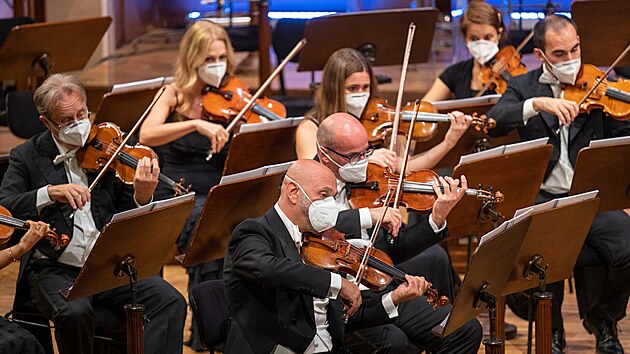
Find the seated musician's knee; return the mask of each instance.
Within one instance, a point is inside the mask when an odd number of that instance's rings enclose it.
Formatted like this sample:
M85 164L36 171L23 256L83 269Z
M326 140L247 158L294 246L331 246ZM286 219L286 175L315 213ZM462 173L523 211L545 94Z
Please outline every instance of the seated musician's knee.
M70 301L64 306L57 309L53 316L53 321L57 327L71 326L79 328L87 325L89 326L95 324L95 317L93 309L87 301Z

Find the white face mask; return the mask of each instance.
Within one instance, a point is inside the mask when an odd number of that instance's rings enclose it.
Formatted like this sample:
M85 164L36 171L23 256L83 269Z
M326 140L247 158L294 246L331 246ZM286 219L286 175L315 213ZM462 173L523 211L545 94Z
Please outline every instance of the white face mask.
M90 134L91 128L91 124L89 119L83 119L76 122L65 127L58 131L58 138L60 141L73 146L77 146L82 147L86 142Z
M197 70L197 72L202 81L211 86L216 87L220 87L221 82L227 70L227 62L219 62L217 63L207 63L200 66Z
M335 161L322 149L318 142L316 142L319 149L325 156L337 166L339 167L339 176L344 182L357 183L364 182L367 178L367 172L368 162L367 158L360 161L355 164L348 163L342 166Z
M570 60L564 61L559 63L553 64L549 61L543 53L543 56L546 61L551 72L558 80L561 83L567 84L574 85L580 69L581 67L581 58Z
M483 65L489 61L499 52L499 48L497 43L492 41L484 40L478 40L474 41L467 42L468 49L471 54L479 63L479 64Z
M308 210L308 215L310 224L316 232L322 232L334 227L336 224L339 212L339 208L336 203L335 199L331 196L321 200L312 201L302 187L295 181L289 177L285 176L287 178L297 185L304 195L311 203Z
M355 117L360 118L363 111L368 101L370 96L369 92L364 92L362 93L350 93L345 95L346 101L347 111Z

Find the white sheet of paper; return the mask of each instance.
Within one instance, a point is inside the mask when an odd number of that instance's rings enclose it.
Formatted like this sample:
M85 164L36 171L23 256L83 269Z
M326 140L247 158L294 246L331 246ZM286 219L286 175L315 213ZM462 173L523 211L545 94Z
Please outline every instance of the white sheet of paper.
M265 166L255 169L234 174L221 177L219 185L240 181L246 179L258 177L280 172L285 172L291 165L294 161L288 162L272 165Z
M592 140L590 141L589 148L610 146L621 145L630 144L630 136L622 136L624 137L619 137L606 139Z
M487 103L495 103L501 98L501 94L494 94L490 95L484 95L486 96L468 98L447 100L432 102L432 105L437 109L451 109L467 107Z
M293 118L289 118L268 122L263 123L247 124L242 124L240 127L239 133L244 133L256 131L261 131L280 128L286 127L297 126L305 117L295 117Z

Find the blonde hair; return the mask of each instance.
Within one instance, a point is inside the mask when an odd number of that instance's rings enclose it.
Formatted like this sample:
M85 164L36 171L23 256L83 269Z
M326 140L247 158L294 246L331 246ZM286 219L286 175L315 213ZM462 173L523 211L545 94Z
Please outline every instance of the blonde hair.
M348 48L343 48L334 52L329 58L323 70L321 83L315 94L313 109L305 115L319 123L331 114L339 112L347 112L345 97L345 80L351 75L358 72L367 72L370 78L370 97L375 97L376 83L371 66L367 60L361 53L354 49Z
M183 95L183 99L178 110L181 112L186 112L192 107L194 98L201 93L195 91L196 84L198 80L197 68L203 64L212 43L216 40L220 40L224 42L227 50L227 73L231 75L236 64L235 61L234 51L227 33L223 27L210 21L205 20L201 20L196 22L186 31L180 44L178 58L175 67L175 84L181 91Z
M496 29L502 39L506 38L506 28L502 18L502 15L496 8L482 0L471 0L468 5L467 9L464 13L460 22L460 31L466 36L468 28L471 24L490 25Z

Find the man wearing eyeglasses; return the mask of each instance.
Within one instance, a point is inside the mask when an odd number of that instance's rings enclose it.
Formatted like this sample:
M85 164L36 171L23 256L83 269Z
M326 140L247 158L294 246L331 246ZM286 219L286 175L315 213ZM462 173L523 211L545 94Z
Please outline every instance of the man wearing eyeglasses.
M41 241L22 257L15 300L17 304L31 299L39 311L55 323L55 335L59 353L92 353L97 323L106 335L125 338L125 322L109 321L112 327L103 328L94 310L95 306L109 309L117 320L124 319L123 306L130 302L128 286L116 288L89 297L67 302L60 297L59 290L72 286L100 234L100 230L112 217L114 213L149 203L157 184L159 169L157 162L146 157L138 162L132 189L127 187L111 172L106 173L91 193L88 186L97 176L82 170L75 156L76 152L86 144L91 128L85 90L76 77L56 74L47 79L35 92L34 101L41 120L48 130L35 136L11 151L10 164L4 176L0 190L0 202L18 218L44 221L56 228L58 233L69 235L72 239L66 247L55 249L49 242ZM178 291L160 277L154 276L138 281L138 302L145 306L144 313L148 319L144 329L146 353L181 353L183 328L186 314L186 301Z
M446 238L446 216L461 198L467 187L465 177L461 181L446 177L440 177L440 184L444 192L434 185L437 199L430 215L421 218L412 225L402 225L400 210L388 208L383 222L384 226L392 236L391 243L382 231L376 238L375 246L390 255L395 265L409 274L422 275L439 290L452 298L450 265L447 254L436 244ZM382 208L350 209L347 190L355 183L365 182L367 175L368 158L372 152L365 129L357 119L346 113L335 113L324 120L318 128L317 137L317 159L331 170L336 177L338 190L336 201L341 210L335 227L346 234L346 238L359 245L369 238L369 231L381 215ZM450 307L434 310L423 296L402 305L393 324L362 330L346 336L346 346L356 352L374 351L385 352L408 352L409 343L441 353L476 353L481 340L481 327L475 319L444 339L431 334L431 329L442 321L450 311ZM362 297L367 300L380 295L370 291L362 291Z

